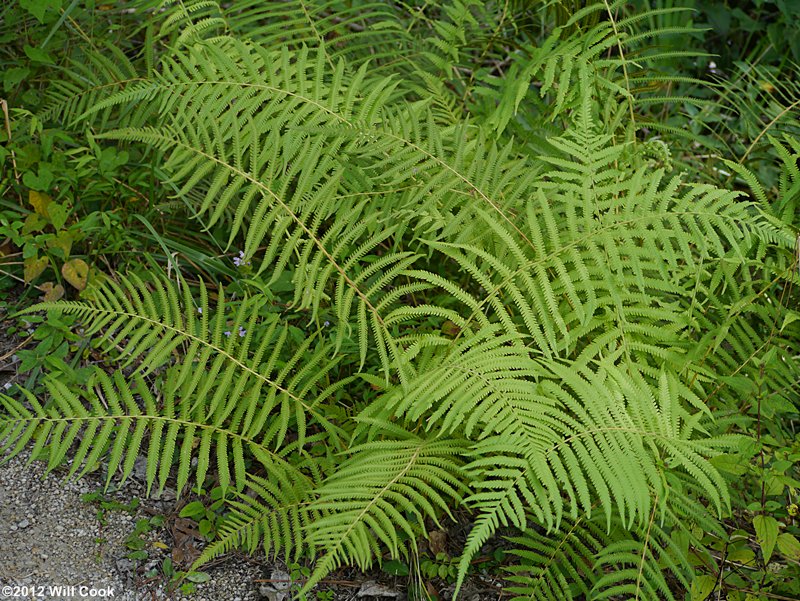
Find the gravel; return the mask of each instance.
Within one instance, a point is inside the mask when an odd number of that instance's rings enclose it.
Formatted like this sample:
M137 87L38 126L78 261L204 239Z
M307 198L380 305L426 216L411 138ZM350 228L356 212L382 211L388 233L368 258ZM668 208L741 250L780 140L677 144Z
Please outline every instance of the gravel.
M0 599L62 599L101 598L102 593L113 590L113 599L128 601L159 599L190 599L194 601L253 601L260 598L256 581L263 577L263 567L257 563L235 558L209 570L210 580L197 585L197 591L187 597L168 591L164 576L145 578L144 571L161 566L172 543L167 527L155 528L140 537L146 540L148 559L136 561L126 558L130 551L125 542L133 531L137 520L149 518L174 506L174 501L147 501L133 511L104 511L101 522L97 505L81 500L84 494L103 489L100 478L92 473L79 481L67 481L57 473L43 479L45 463L37 461L27 466L27 455L21 455L0 467ZM121 489L105 495L105 499L128 505L133 498L143 498L143 484L132 479ZM59 592L48 587L72 587ZM12 586L11 595L2 588Z

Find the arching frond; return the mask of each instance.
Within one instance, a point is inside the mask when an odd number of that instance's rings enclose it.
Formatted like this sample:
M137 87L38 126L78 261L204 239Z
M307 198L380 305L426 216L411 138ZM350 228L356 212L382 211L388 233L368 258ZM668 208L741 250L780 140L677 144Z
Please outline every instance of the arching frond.
M178 43L190 43L205 39L213 41L221 36L234 34L239 39L252 41L262 46L275 49L284 47L296 50L305 46L318 49L331 66L343 59L353 66L368 61L375 65L394 60L412 49L413 39L397 20L398 10L390 4L373 0L362 0L345 5L331 0L293 0L289 2L267 3L256 0L246 0L231 4L210 0L168 1L156 0L168 16L161 18L160 36L177 36Z
M107 349L119 349L124 368L136 362L138 374L146 375L163 367L180 348L181 366L172 366L172 376L167 379L172 390L197 399L192 409L218 425L231 418L243 432L280 447L291 422L303 444L309 419L329 433L331 445L341 445L341 432L320 407L323 401L347 384L347 378L330 384L326 378L337 362L330 360L326 346L312 347L314 339L310 337L290 354L284 351L288 331L275 319L261 319L258 310L261 301L244 299L235 310L228 309L223 289L218 290L216 306L212 307L205 287L201 281L199 298L195 299L186 283L180 293L174 283L162 277L143 281L134 275L117 284L110 280L96 290L94 302L64 302L37 305L29 310L53 309L77 316L84 323L87 335L99 337Z
M106 487L118 473L122 481L128 478L140 453L147 459L146 481L148 493L155 483L162 490L176 463L178 493L188 483L190 472L195 472L198 485L202 487L206 475L213 465L223 487L244 488L246 481L246 453L257 458L266 472L278 475L297 473L296 469L272 449L261 434L249 435L232 420L207 418L206 406L184 390L167 389L155 397L140 375L134 378L134 386L129 386L121 372L115 372L113 378L98 370L95 374L95 385L84 400L56 380L46 382L51 402L43 406L32 393L25 393L27 405L4 395L0 399L5 411L0 424L4 442L0 450L9 458L21 451L26 444L33 443L33 458L47 447L48 471L62 464L68 451L72 451L72 465L68 474L81 476L104 460L108 462ZM193 458L198 462L196 468L192 468Z
M792 236L754 205L736 200L736 194L701 184L685 188L679 178L666 179L660 169L649 173L643 168L623 177L619 162L625 160L625 146L608 145L608 139L591 133L591 117L584 116L573 134L550 142L565 154L544 158L555 167L533 186L532 197L525 208L526 220L521 230L529 244L489 212L478 211L499 250L487 251L485 239L479 244L434 243L434 247L453 258L486 293L469 301L470 321L483 311L492 311L511 333L523 326L538 350L549 356L567 356L579 353L588 358L620 346L629 359L658 362L672 360L683 345L680 336L692 326L679 299L691 296L691 290L696 286L698 265L731 260L741 262L757 239L790 248ZM593 339L590 347L583 344L586 337Z
M579 510L590 516L597 502L604 514L608 529L616 515L625 527L641 526L652 514L651 490L661 498L668 493L664 485L665 468L684 471L704 490L709 490L718 512L729 505L723 479L707 459L736 443L734 439L698 437L697 425L700 415L689 413L682 405L681 398L692 404L700 403L690 392L663 373L658 390L652 390L643 379L632 380L619 369L606 365L595 373L577 373L561 365L551 364L549 368L557 379L541 380L536 390L537 403L520 404L517 423L498 434L476 443L473 450L474 460L465 468L473 472L476 492L465 501L479 512L469 536L460 563L462 579L472 557L499 527L508 526L524 529L528 522L528 511L549 530L563 529L562 521L565 510L575 520Z
M398 428L390 428L391 433L400 439L369 442L349 449L350 457L319 487L313 508L326 515L315 520L307 529L309 541L324 552L304 589L308 589L333 569L345 562L358 564L362 569L369 567L381 548L386 548L393 558L405 555L409 547L414 547L416 537L423 531L426 517L436 522L440 514L449 514L453 502L459 501L465 489L458 455L464 451L463 444L457 440L424 440L409 435L401 436Z
M237 548L252 554L261 548L268 555L276 556L280 553L284 556L298 558L303 551L314 553L314 549L304 537L303 529L316 519L317 514L309 509L312 488L310 479L286 473L282 478L273 474L267 479L249 474L246 488L253 492L227 502L228 513L218 527L216 539L205 548L194 564L198 566Z

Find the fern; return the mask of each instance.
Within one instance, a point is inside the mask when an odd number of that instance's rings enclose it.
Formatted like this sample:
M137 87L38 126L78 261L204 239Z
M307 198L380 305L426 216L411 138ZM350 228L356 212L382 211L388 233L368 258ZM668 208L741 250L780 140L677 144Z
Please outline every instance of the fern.
M177 43L190 43L199 40L213 40L227 34L233 34L240 39L252 41L264 47L300 49L304 46L318 48L325 56L325 60L331 67L343 59L356 66L365 61L389 61L397 58L397 52L412 46L413 40L397 21L391 6L372 0L356 2L347 7L329 0L300 0L274 5L266 5L255 0L248 0L231 5L211 0L196 0L181 2L158 0L157 5L167 12L160 27L160 35L166 37L177 35Z
M28 442L33 442L32 457L48 446L48 471L61 464L72 445L79 440L69 475L82 475L96 466L107 454L108 468L106 487L119 469L122 482L127 479L140 452L147 458L146 482L148 495L154 483L162 490L173 467L173 461L177 460L177 491L188 483L194 447L198 446L196 477L201 486L210 467L214 464L222 487L234 486L240 490L245 484L245 448L262 462L264 468L275 474L294 471L293 467L269 448L269 441L238 431L222 421L215 423L208 418L201 403L190 404L191 398L179 395L184 390L165 390L163 399L156 400L141 377L134 378L135 387L130 387L118 371L113 378L96 371L94 392L88 395L88 408L79 397L54 380L48 381L47 386L52 402L46 409L30 393L25 396L31 407L4 395L1 402L9 415L3 419L3 451L12 457L21 451Z
M391 428L390 432L399 439L369 442L350 449L351 458L342 463L335 474L328 478L317 491L313 507L324 515L307 528L310 544L323 548L326 554L317 562L314 572L303 588L307 590L345 560L366 570L383 546L394 558L406 554L407 544L414 548L414 542L426 518L437 521L438 514L450 514L449 505L460 500L464 488L462 471L456 458L464 450L457 440L423 440Z
M584 517L572 521L566 519L558 536L541 533L529 528L522 536L509 539L516 547L510 551L512 555L519 557L520 563L509 568L511 582L518 583L509 587L509 591L516 594L514 601L539 601L572 600L581 594L588 596L596 577L592 566L593 558L607 546L612 538L606 534L605 530ZM574 584L579 595L575 595Z
M508 528L518 564L509 569L516 599L673 599L692 584L691 525L714 531L731 502L717 459L740 443L732 418L769 374L761 393L796 398L792 346L799 322L790 318L783 301L796 275L797 141L769 139L783 166L777 202L752 172L736 163L727 165L752 191L753 199L672 172L673 154L657 140L637 141L650 106L670 99L658 90L666 83L698 84L655 69L660 62L690 53L668 39L691 32L682 9L669 7L633 13L620 1L542 8L546 25L536 46L519 2L497 7L472 1L405 6L367 1L346 4L314 0L277 3L141 2L149 11L146 35L161 52L138 59L86 50L89 66L76 66L50 91L44 118L93 129L92 138L143 149L142 156L160 157L153 171L189 209L190 226L206 232L253 267L230 273L230 286L193 280L190 267L172 277L157 272L116 274L88 288L81 298L30 307L74 315L116 370L110 376L98 368L88 389L79 393L52 378L46 381L46 402L27 391L21 400L0 395L0 455L13 456L32 444L32 457L46 456L50 472L72 454L71 477L108 463L107 479L129 477L137 455L146 456L148 492L175 477L178 491L213 474L229 490L228 513L197 565L237 548L316 562L304 592L345 563L366 569L383 559L413 557L428 525L468 514L472 521L459 563L456 596L484 543Z
M624 159L624 146L603 146L607 139L591 134L591 117L584 117L573 138L552 140L553 145L573 157L545 157L556 167L541 181L532 184L532 198L526 208L524 242L489 213L478 213L503 252L489 252L476 244L439 243L434 246L454 259L488 293L481 299L469 299L469 322L481 311L493 311L511 334L523 324L539 350L547 355L566 356L579 353L587 358L619 344L628 359L667 359L665 346L680 347L680 330L690 327L682 308L665 300L684 296L693 284L697 264L743 257L750 252L750 235L773 243L790 244L790 235L752 205L733 201L737 195L710 187L694 186L682 193L680 179L665 180L661 170L646 174L643 167L624 179L616 166ZM590 347L581 343L587 334L593 338ZM649 302L658 297L658 306Z
M265 478L249 474L247 484L250 494L243 494L227 503L229 512L219 526L216 540L207 546L194 563L199 566L236 548L253 554L261 547L266 555L292 557L299 559L303 551L314 551L314 547L304 535L303 525L313 523L318 515L309 509L311 501L310 495L315 483L311 479L287 472L279 477Z

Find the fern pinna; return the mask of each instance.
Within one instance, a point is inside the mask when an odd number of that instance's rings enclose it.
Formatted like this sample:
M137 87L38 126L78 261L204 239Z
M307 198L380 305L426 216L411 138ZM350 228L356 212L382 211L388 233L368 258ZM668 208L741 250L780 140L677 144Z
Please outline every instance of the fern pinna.
M498 92L489 78L457 68L466 52L492 58L506 32L504 20L473 49L459 28L473 28L480 2L458 2L431 21L421 8L406 23L384 3L364 2L332 19L337 3L165 2L157 37L169 50L139 76L124 60L112 70L96 55L91 78L76 72L51 91L46 117L93 127L95 140L147 147L159 161L158 174L185 206L198 231L224 231L228 252L238 246L249 273L226 286L181 272L109 275L77 300L41 304L29 310L71 313L116 367L111 376L98 368L87 390L75 391L52 379L46 380L46 398L1 396L0 450L11 457L28 445L54 469L71 453L70 477L104 465L108 480L128 477L138 456L147 458L147 491L174 478L179 494L213 476L230 492L226 517L198 565L236 547L315 562L303 593L345 563L366 569L386 557L414 558L429 527L465 515L471 522L458 567L456 596L481 548L500 532L516 562L508 567L508 590L518 599L676 598L692 583L697 528L715 531L730 505L727 483L714 459L742 442L707 404L712 396L736 402L734 381L760 343L776 338L767 326L782 309L764 299L768 283L784 277L794 241L783 214L772 213L756 187L755 201L673 171L668 149L636 141L638 107L655 99L634 94L636 86L653 80L634 70L634 57L649 61L642 37L625 34L638 20L595 19L620 8L619 2L580 9L539 48L522 47L509 61L524 83ZM283 33L290 23L300 31L293 41ZM539 73L544 84L532 91L528 81ZM452 85L435 84L444 71Z

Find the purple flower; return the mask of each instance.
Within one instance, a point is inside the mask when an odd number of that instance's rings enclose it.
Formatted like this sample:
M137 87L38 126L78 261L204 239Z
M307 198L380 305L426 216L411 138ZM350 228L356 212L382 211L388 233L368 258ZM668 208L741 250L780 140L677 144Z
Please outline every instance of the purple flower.
M231 333L230 331L224 331L223 333L226 337L230 337Z
M239 332L238 333L240 337L244 337L246 334L246 330L242 327L240 325L239 330Z
M235 266L239 267L245 265L250 265L250 261L245 261L244 258L244 253L243 251L239 251L238 256L233 257L233 262Z
M327 319L325 322L324 320L323 326L326 327L330 326L330 323Z

